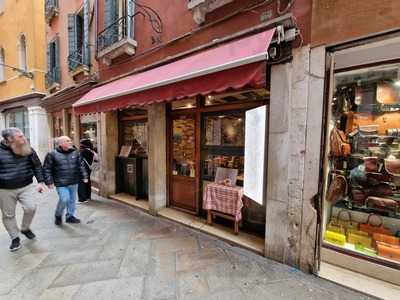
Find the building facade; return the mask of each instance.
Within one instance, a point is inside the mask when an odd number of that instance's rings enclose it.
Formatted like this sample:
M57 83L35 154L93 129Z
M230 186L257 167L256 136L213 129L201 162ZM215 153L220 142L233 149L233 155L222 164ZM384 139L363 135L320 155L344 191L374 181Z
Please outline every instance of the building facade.
M311 38L311 51L320 52L325 56L310 62L324 65L324 72L315 74L317 80L324 78L325 88L318 104L313 109L312 124L323 131L314 133L320 149L314 156L321 171L318 181L312 183L319 192L319 216L321 223L317 246L321 274L326 274L330 266L339 267L396 285L400 285L399 267L400 259L398 246L400 233L399 169L394 166L399 164L400 158L398 149L399 139L397 132L400 119L398 114L400 99L400 17L395 13L400 7L397 1L313 1L313 12ZM370 284L354 287L368 293L376 293ZM391 298L390 294L374 294L379 297Z
M45 110L40 105L40 101L45 95L45 71L44 8L44 0L26 2L16 1L1 1L0 10L0 128L12 126L21 128L41 158L48 151L47 143L47 118ZM20 13L15 14L16 10Z
M92 114L80 117L73 113L72 104L84 94L88 92L97 81L97 62L95 58L96 31L96 1L91 0L64 1L60 0L47 0L44 5L46 28L46 90L48 95L42 99L41 104L47 111L50 131L49 147L54 147L54 138L64 135L70 136L74 141L75 145L79 145L80 138L89 138L97 149L98 145L98 137L99 119L97 114ZM97 175L93 174L95 182Z
M307 163L319 149L306 136L313 133L308 122L308 108L320 90L319 101L323 95L323 79L314 81L310 71L324 73L324 64L311 65L311 57L324 59L324 53L312 51L310 47L312 1L181 1L172 7L164 1L98 1L96 57L99 63L99 84L73 105L77 114L100 113L102 170L100 176L100 193L107 197L121 192L148 199L147 206L151 214L162 214L165 207L206 219L206 207L203 194L209 183L217 180L218 168L233 169L238 186L242 186L248 199L243 210L243 229L257 236L261 243L255 250L269 257L309 272L314 271L317 216L312 200L317 191L307 183L312 179L318 182L318 169L308 167Z

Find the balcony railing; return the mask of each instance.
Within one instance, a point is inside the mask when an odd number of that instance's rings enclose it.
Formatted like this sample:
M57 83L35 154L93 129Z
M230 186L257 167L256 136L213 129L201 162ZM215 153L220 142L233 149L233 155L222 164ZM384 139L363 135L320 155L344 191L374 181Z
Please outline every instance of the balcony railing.
M57 15L58 13L59 5L58 0L46 0L45 3L45 15L47 23L50 23L53 17Z
M59 68L58 67L54 67L48 72L47 72L45 77L46 83L46 87L49 88L53 86L54 84L59 83L60 83L61 77L61 73Z
M68 65L69 71L73 71L84 64L83 55L81 50L77 50L77 51L71 53L68 57Z
M131 38L130 33L128 26L132 26L132 16L123 16L116 21L112 24L105 28L103 31L99 33L98 38L97 51L100 52L118 42L123 40L127 38Z

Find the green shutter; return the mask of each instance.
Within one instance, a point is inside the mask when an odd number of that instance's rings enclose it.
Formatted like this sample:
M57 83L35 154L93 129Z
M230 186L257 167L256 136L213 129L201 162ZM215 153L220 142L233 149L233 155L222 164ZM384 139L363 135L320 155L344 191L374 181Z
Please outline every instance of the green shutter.
M87 66L91 65L90 64L90 57L89 36L89 32L90 12L90 4L89 0L84 0L84 12L83 41L83 64Z
M74 14L68 14L68 54L69 52L68 58L69 56L68 62L69 70L73 70L76 66L76 64L73 56L77 50L77 24L76 15Z

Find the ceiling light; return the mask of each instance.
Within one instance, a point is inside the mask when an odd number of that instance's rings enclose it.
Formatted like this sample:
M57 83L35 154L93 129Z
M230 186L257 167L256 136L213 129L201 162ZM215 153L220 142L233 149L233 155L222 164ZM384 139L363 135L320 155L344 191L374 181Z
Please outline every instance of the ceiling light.
M395 81L394 85L398 87L400 87L400 80L396 80L398 81Z

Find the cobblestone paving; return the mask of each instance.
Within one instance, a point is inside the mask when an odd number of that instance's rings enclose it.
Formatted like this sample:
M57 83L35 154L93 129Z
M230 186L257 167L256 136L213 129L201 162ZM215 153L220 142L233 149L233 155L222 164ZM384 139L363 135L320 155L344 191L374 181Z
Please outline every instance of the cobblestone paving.
M241 300L246 299L370 299L370 298L316 277L304 274L297 270L277 263L252 253L230 245L217 239L163 219L150 216L145 213L112 201L98 198L90 203L78 206L78 215L82 220L82 224L76 225L64 224L61 228L54 225L53 215L56 202L55 192L49 192L41 199L32 229L37 235L37 239L33 241L22 239L23 247L15 253L8 252L9 238L1 224L0 229L0 299L54 299L58 300L69 299L215 299ZM19 221L22 210L18 209Z

